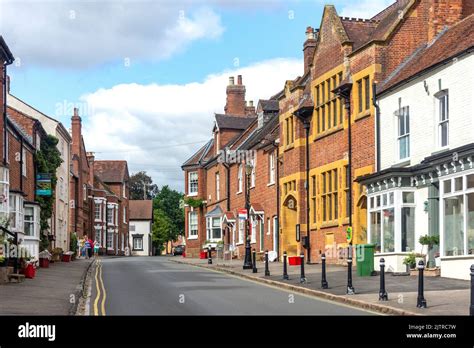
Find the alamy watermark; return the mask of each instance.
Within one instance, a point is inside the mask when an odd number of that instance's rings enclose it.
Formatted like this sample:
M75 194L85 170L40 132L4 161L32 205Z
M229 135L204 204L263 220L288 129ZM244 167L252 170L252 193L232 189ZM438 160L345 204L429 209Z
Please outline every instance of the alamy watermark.
M244 163L250 163L254 166L256 166L257 154L257 150L232 150L227 147L218 151L218 157L217 159L218 163L235 164Z

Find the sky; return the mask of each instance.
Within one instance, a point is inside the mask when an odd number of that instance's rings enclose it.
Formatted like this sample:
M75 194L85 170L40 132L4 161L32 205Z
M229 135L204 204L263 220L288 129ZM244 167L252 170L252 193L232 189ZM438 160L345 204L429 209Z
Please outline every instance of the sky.
M180 165L210 138L214 114L223 112L228 77L241 74L247 91L246 100L266 99L283 88L285 81L302 75L303 49L306 26L319 27L324 3L334 4L340 16L370 18L395 0L286 0L101 0L0 0L0 32L16 59L7 71L11 78L11 93L43 112L59 120L69 129L73 107L78 107L83 121L83 132L87 151L95 152L97 159L126 159L131 173L145 170L161 188L164 184L183 192L185 180Z

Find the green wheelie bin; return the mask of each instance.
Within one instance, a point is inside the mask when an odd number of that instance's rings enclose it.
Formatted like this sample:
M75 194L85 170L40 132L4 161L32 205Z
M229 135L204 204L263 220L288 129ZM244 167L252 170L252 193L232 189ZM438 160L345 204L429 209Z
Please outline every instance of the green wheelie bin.
M374 260L375 244L360 244L356 246L356 254L357 276L371 276L374 271Z

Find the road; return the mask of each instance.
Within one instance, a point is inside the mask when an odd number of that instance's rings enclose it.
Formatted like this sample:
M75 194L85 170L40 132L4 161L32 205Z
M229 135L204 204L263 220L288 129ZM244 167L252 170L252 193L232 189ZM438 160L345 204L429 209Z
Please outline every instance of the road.
M127 258L101 258L94 275L90 305L90 315L285 315L370 315L374 313L321 299L291 292L229 275L188 265L175 263L164 257L131 257Z

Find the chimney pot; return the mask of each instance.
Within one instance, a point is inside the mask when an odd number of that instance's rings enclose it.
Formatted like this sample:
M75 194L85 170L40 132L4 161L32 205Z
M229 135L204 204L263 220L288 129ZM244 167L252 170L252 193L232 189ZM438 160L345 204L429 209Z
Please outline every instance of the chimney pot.
M252 99L250 102L249 100L249 106L252 107L254 106L253 101Z
M242 75L238 75L237 79L238 78L237 82L238 80L237 84L239 85L242 85Z
M234 85L234 77L229 77L229 85Z
M75 107L74 110L74 116L79 116L79 109Z
M312 39L314 39L314 29L312 27L308 26L306 30L306 36L307 40Z

